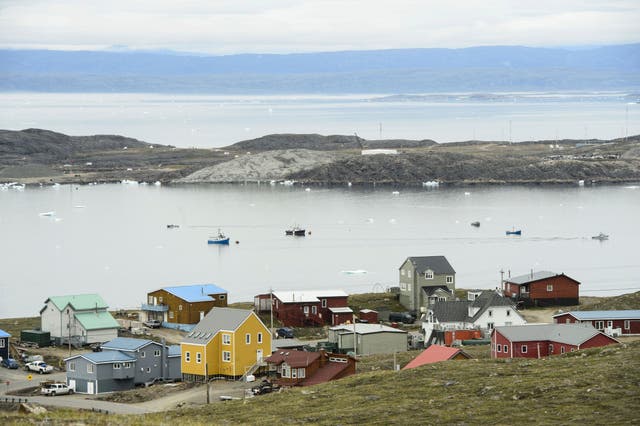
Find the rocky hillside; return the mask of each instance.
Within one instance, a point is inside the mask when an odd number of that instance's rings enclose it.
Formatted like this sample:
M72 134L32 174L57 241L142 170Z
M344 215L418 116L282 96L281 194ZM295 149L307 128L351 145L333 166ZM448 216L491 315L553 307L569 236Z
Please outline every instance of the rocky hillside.
M430 140L407 140L401 139L369 141L357 136L332 135L326 136L316 134L272 134L258 138L239 142L228 147L230 149L257 151L292 149L303 149L329 151L330 150L369 149L396 148L409 148L426 147L438 144L434 141Z

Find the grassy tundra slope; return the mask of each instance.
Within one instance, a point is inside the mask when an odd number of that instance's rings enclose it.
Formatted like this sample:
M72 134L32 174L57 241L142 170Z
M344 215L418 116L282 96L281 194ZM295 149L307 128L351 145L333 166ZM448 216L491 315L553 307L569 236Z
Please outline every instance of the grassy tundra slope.
M246 400L215 403L205 407L189 408L143 416L119 416L64 410L33 416L9 412L0 412L0 420L5 424L39 423L56 424L84 423L91 424L207 424L272 424L276 423L309 424L584 424L631 424L638 421L637 402L640 379L640 341L627 344L588 350L545 359L500 361L488 359L439 363L401 372L383 371L364 373L334 382L307 388L299 388Z

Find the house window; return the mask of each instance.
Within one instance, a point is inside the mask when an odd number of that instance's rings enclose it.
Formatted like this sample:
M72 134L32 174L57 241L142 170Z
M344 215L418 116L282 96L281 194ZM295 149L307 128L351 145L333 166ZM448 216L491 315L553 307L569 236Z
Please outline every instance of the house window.
M131 364L132 363L128 362L124 364L124 368L126 369L131 368Z
M498 344L497 345L497 352L500 353L501 351L502 345Z
M521 351L523 354L527 353L528 349L527 345L522 345L521 347Z
M322 307L325 308L327 307L327 301L326 299L322 299Z
M231 360L231 352L229 351L223 351L222 353L223 357L222 357L224 362L230 362Z
M508 353L508 347L507 345L503 345L503 351L504 353Z
M607 328L612 328L613 326L613 322L614 321L610 320L608 321L607 322Z
M408 270L407 273L408 278L411 278L412 277L411 270Z
M154 356L156 357L160 357L161 355L161 351L159 350L154 350Z
M151 372L151 368L149 367L146 368L146 373L150 373Z
M292 368L291 371L291 378L293 379L297 378L297 370L296 368Z
M492 317L492 310L488 310L488 316L491 317Z
M114 363L113 365L113 369L121 369L121 364L119 363Z
M143 358L147 357L146 356L146 352L145 351L141 351L140 353L140 357Z
M603 330L604 328L604 321L596 321L595 324L595 328L599 330Z
M174 318L174 313L173 311L169 311L169 318L172 319Z
M94 373L94 365L92 364L87 364L87 373L91 374Z
M508 309L506 311L506 316L510 316L511 311Z
M446 283L449 284L453 284L454 280L454 277L449 275L447 276L446 277Z
M305 378L306 376L306 372L304 368L299 368L298 371L298 378Z
M196 352L196 363L201 363L201 354L200 352Z
M161 304L163 302L163 298L161 295L158 299Z
M404 276L405 275L405 271L401 269L401 275Z
M317 314L317 306L312 306L312 314Z
M257 343L262 343L263 336L261 332L257 333Z
M303 307L303 311L305 315L309 314L309 306L304 305L306 306Z
M224 300L226 297L226 295L222 294L218 296L219 300Z
M149 295L148 296L148 304L151 305L153 304L153 296Z
M488 323L487 324L487 329L492 330L494 327L494 323L490 322Z
M190 362L190 353L191 352L187 351L185 353L185 362Z
M552 292L553 290L553 284L547 284L547 292Z
M630 328L630 320L625 320L624 323L624 329L629 330Z
M292 375L290 373L291 370L289 366L285 364L285 365L282 366L282 372L281 374L283 378L288 378Z
M70 362L69 361L67 370L70 371L74 372L76 368L76 366L75 362Z
M230 345L231 343L231 335L229 334L223 334L222 337L222 343L225 345Z
M406 287L404 283L400 283L401 291L405 291L406 289Z
M565 347L563 346L561 346L561 354L564 354L565 352Z
M245 342L246 344L250 344L251 342L251 337L250 333L246 333L245 338Z
M550 344L549 347L549 354L552 354L553 352L553 344Z
M179 307L179 311L182 311L183 309L182 305L179 305L178 309Z
M425 271L425 279L426 279L430 280L434 278L434 276L433 271L427 270L429 271Z

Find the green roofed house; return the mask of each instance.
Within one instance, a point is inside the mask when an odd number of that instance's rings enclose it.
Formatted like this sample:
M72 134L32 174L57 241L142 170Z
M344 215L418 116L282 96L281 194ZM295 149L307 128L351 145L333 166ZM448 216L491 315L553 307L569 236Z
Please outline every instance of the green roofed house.
M116 338L119 325L107 310L108 306L99 294L80 294L82 295L53 296L45 300L45 305L40 311L42 331L48 331L56 344L66 344L70 342L76 346L109 341Z

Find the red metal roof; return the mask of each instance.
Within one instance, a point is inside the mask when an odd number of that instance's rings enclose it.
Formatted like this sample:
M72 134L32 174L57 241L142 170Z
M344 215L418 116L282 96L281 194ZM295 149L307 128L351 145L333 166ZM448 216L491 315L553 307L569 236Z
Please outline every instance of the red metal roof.
M311 352L292 350L286 350L280 349L275 352L269 357L264 360L265 362L277 365L285 362L292 367L305 367L315 362L320 356L320 352Z
M343 371L349 367L348 363L329 362L318 370L312 377L308 378L301 383L303 386L316 385L314 384L324 383L334 379L337 376Z
M443 346L434 344L430 346L419 355L406 365L403 369L409 369L418 367L427 364L448 360L453 358L460 352L468 358L470 357L460 349Z

